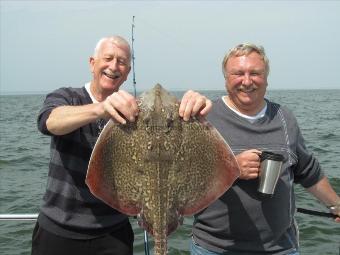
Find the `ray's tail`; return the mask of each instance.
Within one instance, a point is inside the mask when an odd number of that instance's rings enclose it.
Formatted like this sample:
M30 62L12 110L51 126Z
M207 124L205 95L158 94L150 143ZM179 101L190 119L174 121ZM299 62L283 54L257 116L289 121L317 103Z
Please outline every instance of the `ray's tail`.
M164 228L160 230L162 231L160 232L156 231L154 234L154 243L155 241L154 248L154 255L166 255L167 253L167 237L166 228Z

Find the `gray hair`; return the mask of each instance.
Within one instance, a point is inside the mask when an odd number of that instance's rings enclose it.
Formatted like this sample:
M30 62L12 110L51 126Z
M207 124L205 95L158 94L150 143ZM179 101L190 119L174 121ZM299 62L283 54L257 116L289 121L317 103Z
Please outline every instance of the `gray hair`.
M104 42L108 41L119 46L125 46L128 48L129 60L130 62L131 60L131 51L129 43L122 37L117 35L115 35L113 36L105 37L100 39L97 43L94 50L93 57L98 57L98 54L101 47Z
M225 68L228 60L232 57L237 56L235 57L241 56L248 55L253 52L255 52L259 54L264 62L265 66L265 73L266 77L268 77L270 69L269 64L269 60L266 55L265 52L264 48L262 46L258 46L254 44L250 43L242 43L231 49L229 51L225 56L222 63L222 71L225 78L227 77L227 74Z

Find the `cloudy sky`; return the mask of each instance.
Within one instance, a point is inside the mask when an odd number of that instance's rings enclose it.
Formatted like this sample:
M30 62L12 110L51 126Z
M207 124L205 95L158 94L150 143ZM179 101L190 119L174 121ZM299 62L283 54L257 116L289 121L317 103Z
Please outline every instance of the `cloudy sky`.
M232 47L241 42L252 42L264 46L270 60L271 68L269 83L269 89L340 89L340 36L339 32L340 16L340 1L147 1L1 1L0 24L0 43L1 73L0 94L11 92L42 92L50 91L62 86L81 86L91 79L88 64L88 60L98 39L111 34L119 34L131 42L131 28L132 16L135 16L135 65L137 85L138 90L150 89L156 82L171 90L185 90L191 88L196 90L211 89L224 89L224 82L221 70L221 62L226 52ZM132 91L132 74L123 88Z

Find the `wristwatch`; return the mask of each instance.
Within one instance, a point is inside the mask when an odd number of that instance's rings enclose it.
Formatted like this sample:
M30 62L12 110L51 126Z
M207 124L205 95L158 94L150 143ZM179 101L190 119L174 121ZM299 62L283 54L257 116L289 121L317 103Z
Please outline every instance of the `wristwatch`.
M340 216L340 200L338 201L333 205L327 207L330 211L331 212L334 214L336 214Z

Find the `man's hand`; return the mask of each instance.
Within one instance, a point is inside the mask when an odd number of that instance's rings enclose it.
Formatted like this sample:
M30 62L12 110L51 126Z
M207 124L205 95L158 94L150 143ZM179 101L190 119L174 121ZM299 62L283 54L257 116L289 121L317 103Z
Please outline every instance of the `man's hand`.
M135 121L136 116L138 116L138 108L136 100L132 95L122 90L117 91L119 92L115 92L111 95L106 98L101 104L103 112L101 115L105 118L111 118L118 122L122 124L126 124L126 119L132 122Z
M329 208L331 212L332 213L337 216L335 219L336 222L340 223L340 199L339 197L338 202L331 206Z
M331 185L328 180L326 176L325 176L315 184L307 189L310 193L312 193L315 197L326 205L334 215L336 215L335 221L340 223L340 198Z
M210 110L212 106L212 102L204 96L195 91L189 90L184 95L181 101L181 103L179 109L179 114L185 121L189 120L191 116L195 116L198 114L203 117L207 115Z
M258 178L260 170L260 159L261 151L255 149L251 149L243 152L235 156L238 163L240 170L240 174L239 179L243 179L246 180Z

